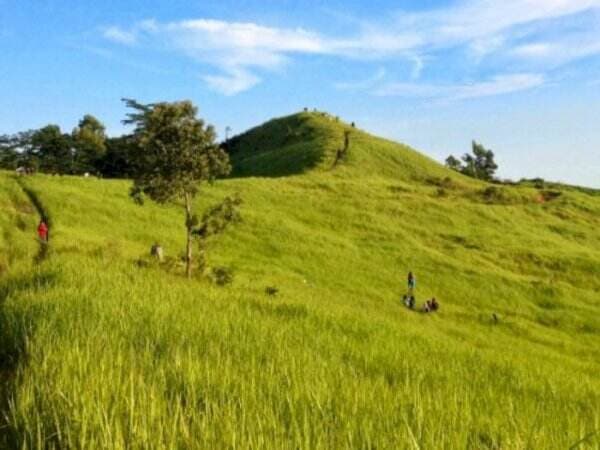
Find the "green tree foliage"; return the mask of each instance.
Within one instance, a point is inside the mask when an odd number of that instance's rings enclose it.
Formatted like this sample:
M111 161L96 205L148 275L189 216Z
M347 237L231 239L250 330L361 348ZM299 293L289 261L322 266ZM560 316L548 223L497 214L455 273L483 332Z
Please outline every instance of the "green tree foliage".
M15 148L12 136L4 135L0 137L0 168L5 169L13 170L20 166L19 161L20 155Z
M35 170L38 166L38 162L31 152L31 138L35 131L26 131L11 135L6 135L0 136L0 168L13 170L19 167L23 167Z
M135 148L135 140L132 136L126 135L117 137L107 138L105 144L106 150L100 164L100 170L103 176L111 178L127 178L132 176L134 172L131 159L131 155Z
M39 161L39 166L40 170L51 173L59 173L57 174L71 173L73 165L73 160L74 154L72 146L72 140L70 135L62 133L58 125L48 125L32 133L30 140L30 148L29 153Z
M450 155L446 160L445 162L447 167L449 167L449 168L457 171L461 171L462 167L461 161L454 157L455 156Z
M210 182L219 176L228 174L231 168L227 154L215 144L216 135L213 127L205 124L203 120L197 117L197 108L189 101L169 103L141 104L134 100L125 99L127 107L132 110L123 123L135 125L133 136L137 145L130 158L134 168L134 182L131 192L132 197L140 203L145 195L159 204L182 199L185 210L185 221L187 241L186 252L186 273L189 278L192 272L192 243L194 227L198 225L198 220L193 211L193 201L202 182Z
M199 246L199 267L206 268L206 252L207 242L210 237L218 235L224 232L229 225L239 222L241 218L238 207L242 202L238 195L230 197L226 197L223 201L207 210L203 215L197 227L192 233L197 237Z
M102 172L106 150L106 137L104 125L97 119L91 115L85 115L70 135L62 132L59 126L50 124L40 129L22 132L12 135L0 136L0 168L13 169L20 167L52 173L65 174L77 174L87 172Z
M106 151L106 137L104 125L97 119L93 116L88 114L84 116L72 133L72 140L75 152L73 165L72 169L74 173L95 172L101 167L102 159Z
M494 153L475 141L472 141L472 154L465 154L462 158L462 162L453 156L451 154L446 160L446 166L452 169L471 177L488 181L492 180L498 167L494 160Z

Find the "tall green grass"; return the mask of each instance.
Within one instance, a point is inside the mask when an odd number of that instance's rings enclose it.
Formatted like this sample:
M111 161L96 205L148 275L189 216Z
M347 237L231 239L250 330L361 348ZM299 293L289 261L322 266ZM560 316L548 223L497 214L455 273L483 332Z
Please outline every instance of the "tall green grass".
M323 169L288 177L228 179L203 190L197 205L199 210L228 194L241 193L243 222L209 244L209 264L231 266L235 281L222 289L199 278L189 282L174 272L136 264L156 240L175 258L184 247L183 213L179 207L135 206L127 196L129 182L38 176L25 180L53 217L52 257L32 266L30 254L19 259L26 271L10 267L0 279L3 296L0 337L4 353L18 356L0 441L9 448L283 448L543 449L566 448L585 438L576 448L598 448L600 423L600 233L599 197L573 190L541 204L536 187L504 187L503 198L488 198L480 194L487 186L450 173L409 149L355 131L348 160L333 171ZM416 272L418 302L435 295L442 305L439 313L428 315L406 310L400 303L408 270ZM336 122L309 114L313 126L334 143L342 133ZM12 229L14 218L2 210L2 227ZM2 176L0 186L16 190L9 177ZM277 296L265 295L267 285L279 288ZM32 217L25 230L34 233Z

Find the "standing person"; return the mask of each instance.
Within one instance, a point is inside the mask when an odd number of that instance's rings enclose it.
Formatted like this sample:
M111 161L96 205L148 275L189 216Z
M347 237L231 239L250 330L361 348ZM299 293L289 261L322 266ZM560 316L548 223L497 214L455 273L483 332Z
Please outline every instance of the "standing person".
M39 238L44 242L48 243L48 233L49 229L48 226L44 220L45 219L41 219L39 224L37 230Z
M413 296L416 285L416 279L412 272L409 272L408 275L408 287L409 295Z

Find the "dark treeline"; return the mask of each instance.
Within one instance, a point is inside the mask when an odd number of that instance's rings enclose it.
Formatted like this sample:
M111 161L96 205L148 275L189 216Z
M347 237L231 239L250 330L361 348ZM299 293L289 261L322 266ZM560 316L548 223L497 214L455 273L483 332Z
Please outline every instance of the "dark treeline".
M132 136L107 137L104 126L98 119L91 115L85 115L71 133L64 133L58 125L51 124L36 130L31 130L17 133L13 135L0 135L0 169L15 170L20 168L29 172L42 172L56 174L71 174L75 175L87 173L105 177L117 178L130 177L133 171L130 156L136 144Z

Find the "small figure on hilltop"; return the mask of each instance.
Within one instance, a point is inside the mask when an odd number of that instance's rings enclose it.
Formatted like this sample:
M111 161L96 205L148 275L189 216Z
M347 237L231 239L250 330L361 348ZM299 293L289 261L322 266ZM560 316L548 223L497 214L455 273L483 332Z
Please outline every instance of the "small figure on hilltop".
M39 224L37 228L38 235L40 240L46 243L48 242L48 236L49 228L47 224L44 219L41 219Z

